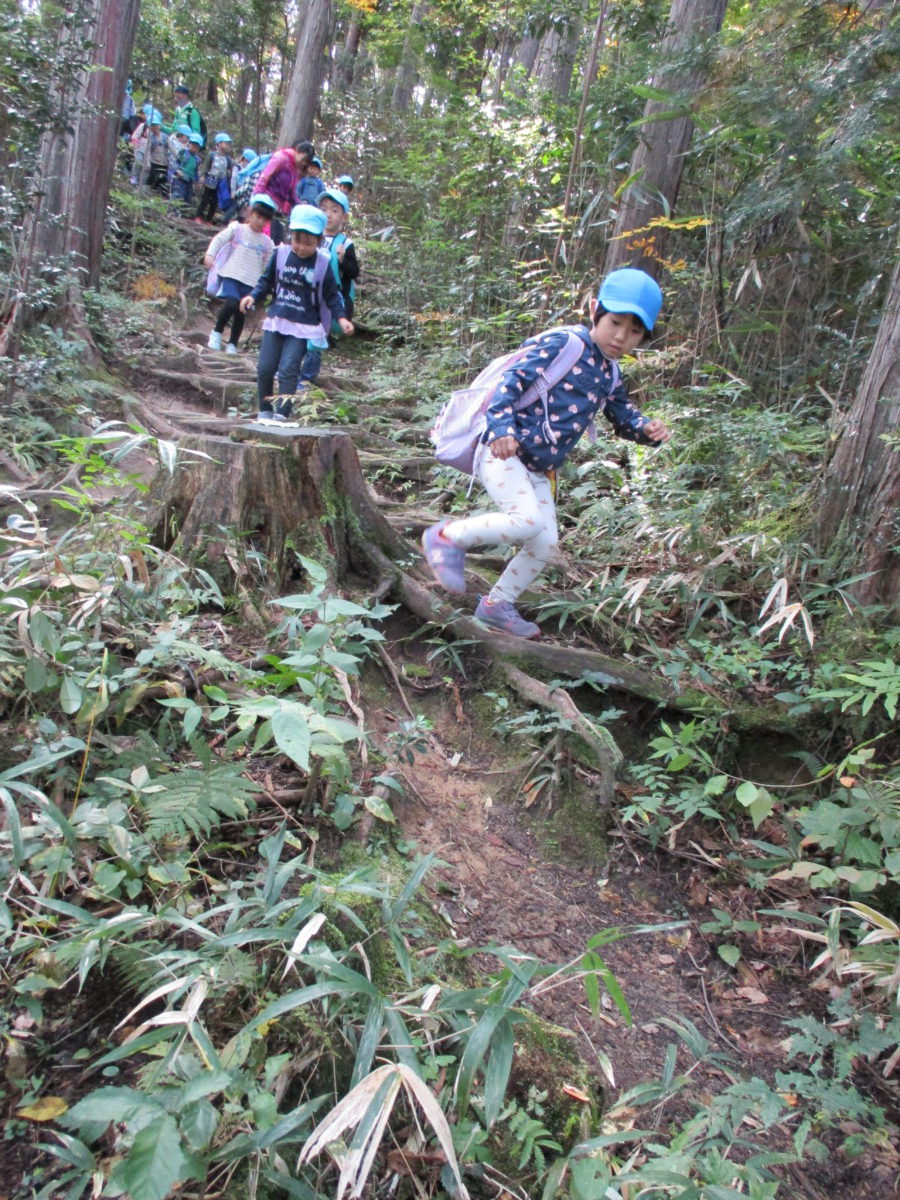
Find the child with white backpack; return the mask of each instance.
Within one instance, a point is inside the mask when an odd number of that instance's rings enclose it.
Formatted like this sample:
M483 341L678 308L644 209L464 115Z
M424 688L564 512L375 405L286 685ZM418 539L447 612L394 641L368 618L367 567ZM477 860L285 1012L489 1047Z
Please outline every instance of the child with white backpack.
M207 291L223 301L208 343L210 349L218 351L222 349L224 329L231 321L231 334L225 349L228 354L236 356L245 318L239 306L242 299L249 295L268 265L274 251L274 242L263 230L278 210L275 203L268 195L258 194L251 197L246 224L233 222L213 238L207 249L203 264L208 268Z
M618 370L617 359L633 351L654 326L662 304L662 293L650 274L627 267L609 274L590 306L591 328L558 328L528 340L520 350L494 364L502 372L496 386L487 390L481 420L473 420L469 450L451 445L450 428L454 411L467 398L477 403L481 375L469 392L456 394L438 419L433 436L438 459L469 471L481 481L496 508L468 518L446 520L425 530L422 541L425 558L437 581L450 592L462 595L466 590L464 567L466 550L483 545L515 545L520 547L488 595L480 598L474 614L491 629L526 638L538 637L540 628L520 615L514 603L536 578L556 550L558 538L554 498L555 473L601 411L620 437L645 444L667 443L672 433L661 420L644 417L630 401Z

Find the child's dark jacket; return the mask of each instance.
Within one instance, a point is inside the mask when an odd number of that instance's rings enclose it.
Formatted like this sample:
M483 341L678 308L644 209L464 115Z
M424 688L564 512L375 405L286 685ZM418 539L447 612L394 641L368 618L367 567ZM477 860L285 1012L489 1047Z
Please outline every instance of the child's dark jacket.
M320 308L314 280L316 254L302 258L291 251L285 260L281 276L277 278L278 254L273 255L266 270L252 291L254 302L258 303L271 293L275 292L275 298L268 310L268 317L281 319L302 326L318 326L320 322ZM326 305L334 319L346 316L344 301L330 266L321 282L322 294Z
M641 432L649 422L628 399L627 390L610 362L585 334L585 347L577 363L565 378L551 390L548 397L549 431L546 427L544 406L540 399L519 412L514 412L513 405L537 378L539 369L546 367L565 345L566 332L557 330L527 340L534 348L506 372L486 413L487 429L484 440L487 444L506 436L514 436L520 445L520 456L526 467L539 473L558 468L565 460L600 410L621 438L645 444L656 444Z

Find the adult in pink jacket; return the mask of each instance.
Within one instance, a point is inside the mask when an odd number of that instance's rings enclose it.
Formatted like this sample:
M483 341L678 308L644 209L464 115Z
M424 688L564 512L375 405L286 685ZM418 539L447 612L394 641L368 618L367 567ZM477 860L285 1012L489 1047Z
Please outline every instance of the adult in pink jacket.
M270 158L256 184L256 190L269 196L276 201L282 214L289 214L296 201L296 190L301 171L305 171L314 156L314 148L310 141L297 141L291 146L278 149Z

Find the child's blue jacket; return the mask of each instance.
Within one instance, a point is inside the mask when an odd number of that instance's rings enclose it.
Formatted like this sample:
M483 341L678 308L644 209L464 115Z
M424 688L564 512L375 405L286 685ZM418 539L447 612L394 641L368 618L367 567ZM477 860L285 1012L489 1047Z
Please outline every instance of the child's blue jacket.
M567 376L551 390L548 397L549 431L546 426L544 406L540 399L519 412L514 411L513 404L537 378L538 370L546 367L565 345L566 331L555 330L528 340L533 349L506 372L487 410L487 431L483 440L488 444L499 438L511 435L519 442L521 458L526 467L539 473L558 468L565 460L598 413L602 411L619 437L645 444L656 444L641 432L649 422L629 400L627 390L620 377L615 384L612 364L586 336L583 354Z

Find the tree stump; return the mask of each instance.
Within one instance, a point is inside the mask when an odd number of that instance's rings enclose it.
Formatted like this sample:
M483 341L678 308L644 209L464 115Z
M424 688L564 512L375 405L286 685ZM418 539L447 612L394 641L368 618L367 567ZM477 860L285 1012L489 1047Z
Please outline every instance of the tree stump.
M350 576L382 580L385 562L409 556L409 547L376 507L363 476L353 443L346 433L254 422L233 430L229 436L193 435L180 438L176 468L157 475L145 504L152 543L189 562L199 563L229 589L259 582L259 573L248 566L249 551L265 564L266 583L277 593L287 590L299 573L297 553L321 562L335 582Z

